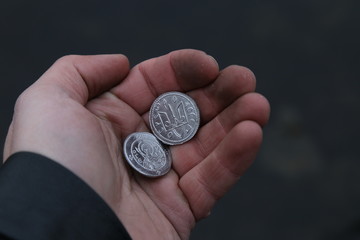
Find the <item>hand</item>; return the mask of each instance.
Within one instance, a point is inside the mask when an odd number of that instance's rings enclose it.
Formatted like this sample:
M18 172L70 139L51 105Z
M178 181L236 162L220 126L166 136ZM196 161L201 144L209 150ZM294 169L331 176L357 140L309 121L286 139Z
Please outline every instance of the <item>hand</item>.
M111 207L134 239L187 239L192 228L199 219L206 217L217 200L224 195L250 165L256 154L262 139L262 127L267 121L269 113L269 104L263 96L255 93L255 77L248 69L238 66L230 66L219 72L218 65L214 59L202 52L194 50L180 50L141 63L130 70L128 61L124 55L68 56L60 59L37 81L18 98L13 119L5 144L4 159L13 153L20 151L29 151L41 154L55 160L75 173L93 188ZM165 176L155 179L143 177L132 171L124 160L122 154L122 144L127 135L140 131L149 131L148 112L152 103L157 96L168 91L181 91L191 96L198 104L202 121L198 132L193 139L185 144L171 147L173 162L172 170Z

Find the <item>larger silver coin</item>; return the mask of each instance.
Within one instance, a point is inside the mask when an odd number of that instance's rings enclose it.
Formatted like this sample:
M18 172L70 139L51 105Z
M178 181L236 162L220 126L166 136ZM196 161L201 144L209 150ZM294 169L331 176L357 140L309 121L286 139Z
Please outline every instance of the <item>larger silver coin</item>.
M126 139L123 146L124 155L129 164L138 172L146 176L151 177L158 177L166 174L170 170L172 161L171 159L171 155L168 149L163 146L156 138L153 134L145 132L137 132L129 135Z
M190 140L194 136L198 129L200 122L200 115L199 110L194 100L185 94L178 92L169 92L161 95L154 101L150 109L149 120L151 129L154 135L162 142L169 145L174 145L181 144Z

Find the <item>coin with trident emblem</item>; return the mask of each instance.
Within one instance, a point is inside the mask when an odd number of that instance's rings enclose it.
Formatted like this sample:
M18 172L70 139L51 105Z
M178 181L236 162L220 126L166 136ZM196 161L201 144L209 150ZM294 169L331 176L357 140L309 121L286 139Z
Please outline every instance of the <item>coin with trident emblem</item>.
M199 110L194 100L187 95L179 92L169 92L161 95L154 101L150 109L149 119L152 132L162 142L169 145L176 145L184 143L190 140L194 136L198 129L200 122L200 115Z

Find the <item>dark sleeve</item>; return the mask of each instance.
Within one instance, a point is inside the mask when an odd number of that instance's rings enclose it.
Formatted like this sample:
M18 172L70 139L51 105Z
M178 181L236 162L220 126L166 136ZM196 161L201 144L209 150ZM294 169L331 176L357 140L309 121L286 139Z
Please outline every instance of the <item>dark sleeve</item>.
M59 164L43 156L27 152L21 152L11 156L0 169L0 239L34 239L38 240L47 239L95 239L99 240L116 239L130 239L128 234L120 222L115 214L99 195L84 182L79 178L67 169Z

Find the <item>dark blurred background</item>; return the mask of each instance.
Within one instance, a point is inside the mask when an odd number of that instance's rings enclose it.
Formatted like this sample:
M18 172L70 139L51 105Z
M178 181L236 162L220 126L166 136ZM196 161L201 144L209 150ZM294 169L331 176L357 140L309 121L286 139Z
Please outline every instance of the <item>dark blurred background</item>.
M1 116L0 138L3 145L17 95L33 82L58 58L69 54L125 53L133 65L143 60L161 55L173 50L183 48L201 49L214 56L222 67L232 64L244 65L253 70L257 76L258 90L268 98L272 106L272 116L269 124L265 129L264 143L256 162L229 194L219 201L209 218L200 222L193 232L191 239L337 239L358 239L360 235L360 164L359 160L360 84L359 80L360 58L360 0L313 0L291 1L282 0L268 1L264 0L182 1L155 0L151 1L90 0L84 1L2 0L0 4L0 106Z

